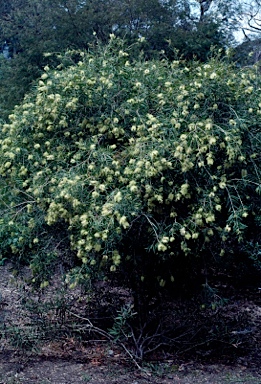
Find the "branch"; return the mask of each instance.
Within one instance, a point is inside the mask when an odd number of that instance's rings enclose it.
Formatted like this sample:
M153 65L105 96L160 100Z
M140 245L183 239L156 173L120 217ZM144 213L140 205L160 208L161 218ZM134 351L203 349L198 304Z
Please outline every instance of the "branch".
M93 325L89 319L78 315L70 311L68 311L71 315L81 320L83 320L87 322L86 326L89 330L89 332L93 332L99 334L103 336L108 340L114 343L117 343L126 353L131 359L132 361L139 370L143 372L148 376L150 376L148 372L143 368L139 365L135 357L122 342L116 341L115 340L109 333Z
M242 28L242 32L243 32L245 38L249 41L251 41L251 40L247 35L245 29L246 28Z
M156 231L157 227L149 218L145 213L143 213L143 217L144 215L145 217L148 221L152 228L158 241L160 241L158 235Z

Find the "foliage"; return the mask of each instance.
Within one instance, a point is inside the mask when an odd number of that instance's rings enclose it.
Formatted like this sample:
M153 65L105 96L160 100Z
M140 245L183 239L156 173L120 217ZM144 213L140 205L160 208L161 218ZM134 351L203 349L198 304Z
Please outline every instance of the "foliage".
M21 55L14 60L9 60L1 59L0 62L0 114L2 119L7 119L9 114L12 110L16 104L20 103L24 96L30 89L34 80L40 76L43 70L36 64L32 62L28 62L28 58L26 58Z
M245 41L234 49L234 59L239 65L244 66L258 64L259 61L260 63L260 39L258 39L251 41L252 40L246 41Z
M124 339L128 339L132 335L129 335L130 331L129 327L128 322L132 317L136 315L137 314L133 312L132 307L131 305L125 305L119 310L118 311L117 315L114 319L114 323L112 328L109 330L109 334L113 337L115 341L119 340L123 337L125 342L126 340Z
M260 203L260 133L261 120L260 77L255 68L239 70L216 57L205 64L160 60L130 60L127 46L112 34L110 44L94 53L78 52L78 62L71 61L71 65L53 70L46 67L37 86L11 114L9 124L3 124L0 146L1 204L1 247L2 257L11 253L30 264L41 253L41 264L56 258L58 244L68 240L72 252L77 255L76 270L66 279L73 285L78 281L92 279L101 274L109 279L117 271L125 283L144 296L147 288L170 286L179 278L187 285L194 279L194 273L215 262L220 262L223 266L243 252L243 243L250 241L259 243ZM76 52L67 53L67 58L75 57Z
M55 0L51 1L47 0L8 0L0 4L0 45L8 43L12 59L5 63L1 63L0 100L0 113L2 117L6 118L14 106L21 101L31 85L39 76L44 66L53 64L51 59L43 55L47 52L63 52L67 49L86 49L98 39L104 43L108 42L109 34L113 31L117 36L124 37L130 44L141 36L146 38L146 43L141 47L148 58L158 57L163 49L167 56L173 60L173 52L177 49L185 57L190 59L194 57L204 61L208 56L212 45L223 47L227 44L230 33L229 29L223 27L225 17L227 10L219 6L218 10L211 11L210 15L205 11L202 21L199 16L199 2L183 0L171 0L167 2L163 2L156 0L147 0L142 2L138 0L125 1L111 0L94 0L90 2L75 0L66 1Z

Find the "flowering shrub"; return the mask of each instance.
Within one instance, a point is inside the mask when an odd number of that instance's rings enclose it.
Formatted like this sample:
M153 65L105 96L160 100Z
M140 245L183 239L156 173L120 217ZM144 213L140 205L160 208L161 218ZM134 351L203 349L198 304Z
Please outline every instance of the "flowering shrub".
M216 58L205 64L195 62L131 60L123 42L112 36L109 44L97 53L80 52L78 63L54 70L46 67L37 86L9 116L10 122L2 125L0 148L1 163L2 223L0 234L3 254L11 251L25 259L31 254L39 254L47 245L55 241L58 225L63 228L70 243L71 250L76 253L80 262L80 269L74 277L75 281L89 278L99 271L109 274L127 267L129 275L133 270L140 281L156 279L161 286L175 280L176 260L194 260L196 264L199 257L221 259L240 248L240 244L258 236L260 205L261 80L255 68L238 69Z

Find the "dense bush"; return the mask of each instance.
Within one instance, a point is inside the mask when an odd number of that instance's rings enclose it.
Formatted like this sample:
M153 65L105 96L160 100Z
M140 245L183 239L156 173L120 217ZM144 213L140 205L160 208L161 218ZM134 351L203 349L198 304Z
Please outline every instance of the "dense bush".
M73 284L80 280L87 280L100 274L108 278L116 272L131 286L169 286L178 279L186 279L202 268L217 262L225 264L239 256L248 261L247 249L259 242L260 210L260 160L261 114L260 77L254 67L240 70L215 57L205 64L195 62L131 60L122 41L112 37L109 44L97 53L67 53L67 67L60 66L56 71L46 67L38 85L10 115L10 123L2 125L0 156L1 160L1 224L0 235L2 256L12 253L19 259L29 262L37 280L44 280L43 270L48 274L55 259L61 256L61 243L69 241L72 254L76 254L68 280Z

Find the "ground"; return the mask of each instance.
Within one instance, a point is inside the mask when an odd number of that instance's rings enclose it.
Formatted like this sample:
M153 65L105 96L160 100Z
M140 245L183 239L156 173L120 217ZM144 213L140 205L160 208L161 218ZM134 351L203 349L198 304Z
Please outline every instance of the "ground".
M2 335L0 353L0 384L30 383L35 384L65 384L78 383L103 384L101 383L134 384L156 383L161 384L198 384L202 383L215 384L261 384L260 335L261 310L258 302L244 298L235 298L236 302L230 304L229 310L224 310L226 318L234 318L236 309L240 304L242 318L251 317L241 331L234 323L234 331L238 345L234 345L235 351L245 339L240 339L241 333L250 335L251 343L256 344L249 348L249 343L247 354L238 354L236 358L230 359L227 351L219 358L218 353L207 359L197 357L210 354L205 350L195 354L183 355L178 355L162 352L158 352L155 360L151 359L140 370L129 358L124 350L102 338L91 339L84 343L68 335L56 340L48 336L38 348L31 349L25 348L33 335L29 333L34 331L30 327L28 336L19 334L19 330L29 324L31 314L24 304L24 292L27 288L25 284L11 273L9 265L0 266L0 328ZM13 332L9 332L12 327Z

